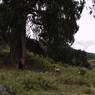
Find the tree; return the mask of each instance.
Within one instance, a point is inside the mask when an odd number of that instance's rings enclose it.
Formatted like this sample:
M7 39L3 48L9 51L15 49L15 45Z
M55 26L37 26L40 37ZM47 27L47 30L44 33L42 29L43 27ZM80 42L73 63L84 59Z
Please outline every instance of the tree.
M39 18L33 21L33 23L35 23L42 26L41 27L40 29L42 30L39 36L40 40L46 43L47 51L48 49L48 54L49 56L54 58L55 56L59 51L59 49L63 47L71 44L71 46L74 41L74 35L78 30L78 26L76 22L80 17L81 14L84 7L84 2L85 4L84 0L77 1L71 0L65 0L67 1L62 0L58 1L60 0L46 0L42 2L40 1L36 4L38 4L38 8L35 8L36 12L36 18Z
M41 42L34 39L28 38L26 38L26 47L29 52L33 52L35 54L46 56L46 52L45 48L41 43Z
M9 37L10 35L9 40L10 49L11 59L12 63L18 63L21 69L22 67L23 69L23 66L25 62L25 44L26 28L26 22L27 16L30 12L34 11L32 9L36 2L36 0L35 1L33 0L34 1L30 0L3 0L3 2L0 6L0 14L2 14L2 16L0 17L2 21L0 26L1 28L3 22L3 27L4 31L2 29L2 34L4 34L4 32L7 32L10 34Z
M80 18L80 15L82 11L84 4L84 0L80 0L80 3L79 1L69 0L64 1L64 0L26 0L3 0L3 2L4 3L0 4L0 21L1 19L0 27L4 27L2 29L2 34L6 33L7 31L9 34L9 42L11 58L12 63L18 63L20 68L23 68L25 61L25 48L26 30L26 22L28 14L32 14L32 23L35 23L35 25L39 25L39 27L38 27L41 31L39 32L41 32L39 36L40 40L44 41L47 47L48 53L52 58L56 52L56 51L55 47L64 46L65 46L71 43L72 44L74 40L74 39L73 35L77 32L78 28L76 21L76 20ZM37 31L37 30L38 29L34 30ZM3 31L4 29L4 33Z

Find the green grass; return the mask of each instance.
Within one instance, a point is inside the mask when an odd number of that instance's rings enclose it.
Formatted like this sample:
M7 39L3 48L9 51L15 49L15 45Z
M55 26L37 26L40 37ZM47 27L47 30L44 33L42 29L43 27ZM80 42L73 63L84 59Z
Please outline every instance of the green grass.
M87 70L85 75L80 75L80 67L69 66L65 67L64 66L60 68L60 66L57 67L61 70L59 71L48 71L48 70L44 72L42 71L38 72L27 70L22 71L20 70L12 70L0 69L0 84L2 84L8 86L11 90L12 91L17 95L95 95L95 68L92 68L92 70Z
M11 91L17 95L95 95L95 66L91 66L93 67L90 69L86 69L82 67L74 66L58 63L56 64L57 63L53 60L49 58L44 58L40 56L32 54L30 54L29 53L27 62L29 63L29 67L31 68L24 70L19 70L15 68L16 69L2 68L0 70L0 84L5 85L10 88ZM4 55L3 55L1 56L0 57L0 61L2 61L2 57L4 57Z

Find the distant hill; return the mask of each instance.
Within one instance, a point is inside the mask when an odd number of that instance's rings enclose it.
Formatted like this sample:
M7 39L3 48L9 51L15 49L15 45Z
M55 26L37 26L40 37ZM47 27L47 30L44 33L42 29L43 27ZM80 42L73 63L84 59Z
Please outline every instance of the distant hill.
M87 53L88 59L89 60L94 60L95 58L95 53Z

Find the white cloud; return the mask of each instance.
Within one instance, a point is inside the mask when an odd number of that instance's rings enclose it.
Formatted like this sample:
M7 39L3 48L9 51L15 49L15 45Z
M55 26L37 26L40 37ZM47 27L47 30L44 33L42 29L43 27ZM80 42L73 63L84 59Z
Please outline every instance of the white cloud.
M95 41L85 41L79 40L81 41L76 41L72 46L73 48L78 49L84 50L88 52L95 52ZM92 50L92 48L93 48L93 49Z
M95 53L95 45L89 47L85 50L88 52L90 52Z
M85 7L81 16L81 18L78 22L79 28L80 26L79 30L75 35L75 42L72 47L77 48L75 49L80 49L85 50L89 52L95 52L95 18L93 18L93 16L89 14L88 10L85 8L87 7ZM89 2L86 4L91 4Z

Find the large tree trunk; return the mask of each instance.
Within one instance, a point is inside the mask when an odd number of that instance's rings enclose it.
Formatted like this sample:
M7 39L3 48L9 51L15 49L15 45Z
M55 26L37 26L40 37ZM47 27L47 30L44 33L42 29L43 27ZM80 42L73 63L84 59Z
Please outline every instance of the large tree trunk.
M11 32L13 32L11 36L11 45L10 49L11 61L14 65L15 63L18 64L18 68L20 69L24 69L25 64L25 60L26 50L25 46L26 32L26 21L25 17L20 16L15 23L15 27L13 27L13 31Z
M17 63L16 60L17 62L15 55L16 55L15 52L16 42L14 34L15 36L15 32L12 30L9 36L11 37L9 37L10 39L9 43L10 47L10 58L11 64L17 65L15 64Z
M21 44L19 48L17 49L21 49L20 50L17 55L18 57L19 55L18 60L18 68L20 69L24 69L25 65L25 59L26 53L25 40L25 35L24 32L21 36Z
M26 42L25 39L26 39L26 18L25 17L22 17L19 19L19 24L18 24L19 25L17 30L19 31L18 36L19 36L19 41L17 42L18 44L17 44L17 47L18 47L18 53L17 53L17 57L18 57L18 67L19 69L24 69L25 65L26 46L25 46L25 43ZM20 24L20 25L19 24Z

